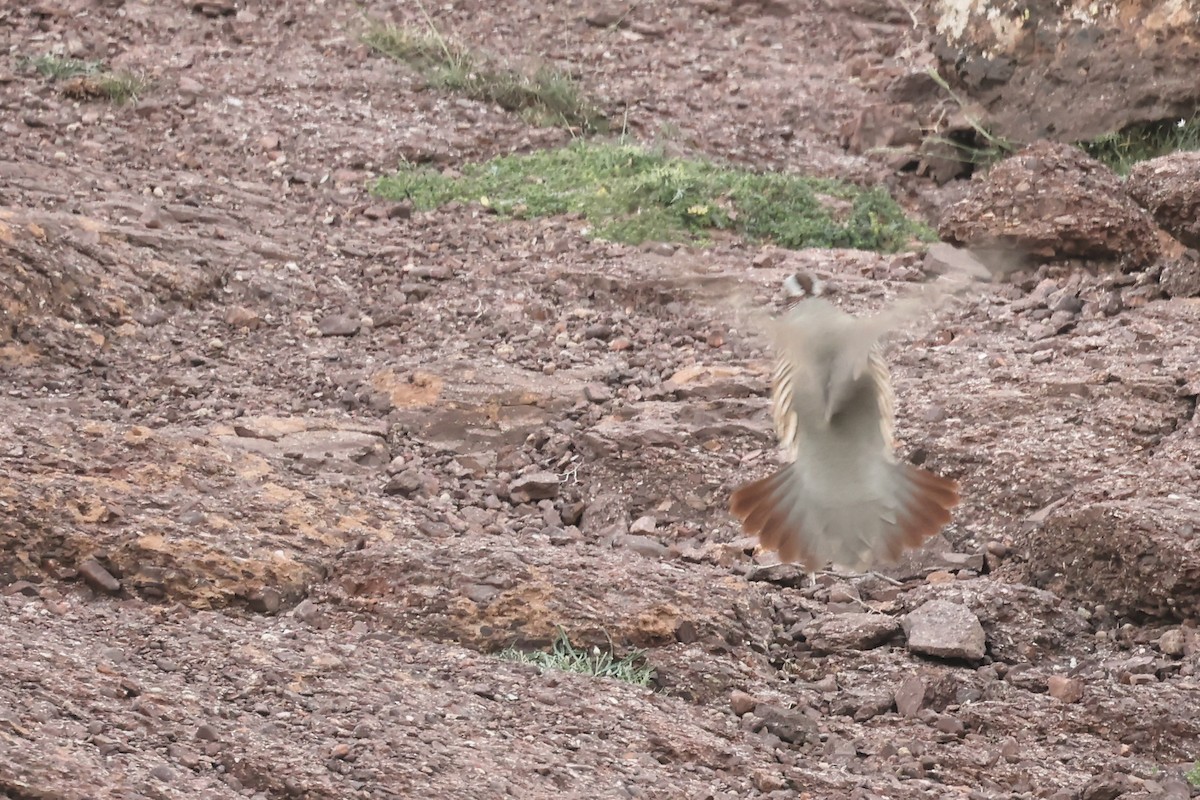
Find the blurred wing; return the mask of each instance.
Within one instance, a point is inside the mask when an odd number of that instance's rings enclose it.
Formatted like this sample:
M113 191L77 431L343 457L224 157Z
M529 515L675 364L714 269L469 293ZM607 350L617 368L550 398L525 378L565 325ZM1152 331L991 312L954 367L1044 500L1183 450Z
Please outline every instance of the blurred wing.
M875 386L876 396L880 414L880 426L883 440L889 456L894 445L895 398L891 380L890 372L884 359L881 345L877 345L871 352L868 359L868 371Z

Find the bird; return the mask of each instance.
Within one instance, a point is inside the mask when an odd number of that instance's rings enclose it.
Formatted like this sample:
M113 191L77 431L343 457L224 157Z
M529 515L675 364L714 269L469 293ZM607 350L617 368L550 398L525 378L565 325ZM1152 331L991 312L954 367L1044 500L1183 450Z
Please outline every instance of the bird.
M778 350L772 377L772 416L778 440L792 460L771 475L739 486L730 497L730 510L747 534L757 536L763 549L776 551L783 562L801 562L810 574L828 564L861 572L883 562L894 562L905 549L918 547L952 520L951 510L961 501L958 482L896 459L893 435L895 398L883 350L884 335L929 307L933 292L900 301L874 316L854 317L821 296L806 297L767 324ZM802 288L793 281L790 287L796 294Z

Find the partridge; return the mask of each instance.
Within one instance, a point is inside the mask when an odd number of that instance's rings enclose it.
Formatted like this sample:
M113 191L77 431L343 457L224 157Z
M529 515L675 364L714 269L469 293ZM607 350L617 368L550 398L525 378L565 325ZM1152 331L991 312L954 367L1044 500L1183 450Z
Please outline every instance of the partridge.
M800 561L812 573L829 563L861 572L880 562L893 561L906 549L917 547L951 521L950 509L959 503L958 483L896 459L893 439L894 395L882 348L883 336L925 305L919 299L902 303L872 317L855 318L821 297L804 299L770 325L779 351L773 377L773 418L779 440L793 460L773 474L741 486L731 496L731 511L747 533L757 536L765 549L777 551L783 561Z

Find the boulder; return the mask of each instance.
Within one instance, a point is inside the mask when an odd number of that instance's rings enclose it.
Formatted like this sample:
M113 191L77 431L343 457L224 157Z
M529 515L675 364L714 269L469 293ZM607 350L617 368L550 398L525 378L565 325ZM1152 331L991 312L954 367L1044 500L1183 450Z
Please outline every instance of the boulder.
M1033 260L1048 261L1079 259L1120 262L1128 268L1139 269L1156 264L1163 250L1161 234L1150 215L1125 194L1121 181L1111 170L1076 147L1041 140L977 176L966 196L947 207L940 221L939 232L945 241L964 246L1009 248Z

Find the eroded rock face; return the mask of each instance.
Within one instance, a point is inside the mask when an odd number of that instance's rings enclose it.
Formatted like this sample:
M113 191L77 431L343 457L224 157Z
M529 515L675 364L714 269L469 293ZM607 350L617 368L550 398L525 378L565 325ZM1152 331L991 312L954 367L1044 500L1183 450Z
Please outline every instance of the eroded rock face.
M1074 146L1041 140L978 177L967 196L947 208L940 222L939 232L946 241L967 246L998 246L1010 248L1034 260L1086 259L1104 261L1118 261L1128 268L1139 269L1153 265L1162 253L1161 235L1150 215L1125 194L1119 178L1106 167Z
M1200 101L1200 40L1200 2L1193 0L1090 1L938 0L926 8L935 30L935 52L941 62L941 73L984 110L983 126L993 133L1022 143L1045 137L1065 142L1086 140L1135 124L1191 115Z

